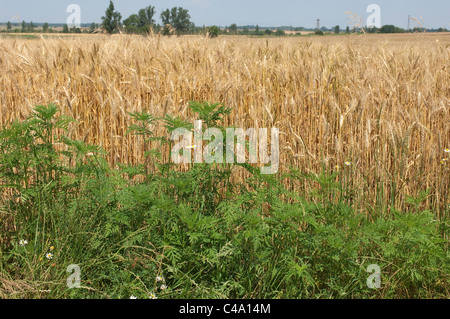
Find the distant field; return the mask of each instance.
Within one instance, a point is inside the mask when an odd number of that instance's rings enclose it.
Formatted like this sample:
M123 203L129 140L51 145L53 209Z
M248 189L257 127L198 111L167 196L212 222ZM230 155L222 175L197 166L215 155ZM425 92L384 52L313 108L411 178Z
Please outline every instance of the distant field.
M352 162L354 186L360 191L355 196L356 205L383 202L387 207L391 204L401 209L406 207L404 200L406 195L415 195L426 188L432 189L426 203L438 216L444 214L448 200L450 177L450 163L440 162L447 155L443 150L450 147L450 76L450 34L365 35L326 37L251 39L239 36L223 36L213 40L195 36L177 37L155 37L58 34L39 36L34 41L7 36L0 36L0 104L0 124L27 117L32 106L56 102L64 113L77 119L79 124L74 132L78 138L105 147L110 163L133 163L142 160L143 150L137 147L137 138L125 134L130 121L127 112L145 110L158 117L168 114L190 116L187 105L190 100L217 102L235 108L228 124L243 127L278 127L282 133L280 142L281 168L292 166L308 172L317 172L324 167L332 169L348 161ZM286 180L286 186L293 186L291 181Z

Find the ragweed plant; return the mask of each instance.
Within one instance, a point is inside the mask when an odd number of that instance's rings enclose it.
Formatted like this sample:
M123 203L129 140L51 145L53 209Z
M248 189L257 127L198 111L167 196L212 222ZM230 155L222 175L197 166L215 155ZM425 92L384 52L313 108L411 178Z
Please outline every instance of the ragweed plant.
M111 167L102 148L72 139L67 129L71 119L57 117L57 107L37 107L32 118L14 122L0 130L0 171L3 193L1 200L0 220L4 221L0 246L0 298L101 298L127 299L202 298L399 298L442 298L450 295L449 224L445 214L439 219L427 210L425 203L432 195L428 190L407 198L402 206L410 209L401 211L391 204L389 214L383 214L385 202L367 202L364 209L355 209L356 194L368 181L369 171L363 180L352 178L359 164L357 157L352 157L351 166L341 162L332 171L325 164L320 172L312 172L294 168L272 175L263 175L252 164L192 164L182 168L161 156L152 156L171 143L170 133L181 126L193 131L188 119L167 115L161 119L142 113L130 114L134 123L127 131L139 137L149 155L145 162L119 163ZM203 131L213 124L223 130L229 110L216 104L191 103L194 117L204 120ZM379 265L382 280L380 289L371 289L366 285L368 265ZM66 283L68 266L76 264L81 270L80 288L69 288ZM234 179L237 169L244 169L248 177L243 181ZM166 129L162 135L154 130L159 120ZM295 185L286 188L286 180Z

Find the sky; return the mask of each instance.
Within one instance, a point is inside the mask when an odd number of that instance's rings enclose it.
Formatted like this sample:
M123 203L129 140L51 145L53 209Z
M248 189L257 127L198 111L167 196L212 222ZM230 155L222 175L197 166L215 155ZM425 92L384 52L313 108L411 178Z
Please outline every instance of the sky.
M330 28L339 25L342 29L349 25L350 19L349 11L359 15L365 22L371 13L367 13L367 7L371 4L377 4L380 8L381 25L392 24L403 28L407 27L408 15L418 19L422 18L424 28L435 28L444 27L450 30L450 0L336 0L221 0L114 0L115 7L122 15L123 19L143 8L150 5L155 6L157 13L155 19L157 23L161 23L159 16L162 10L178 6L188 9L192 20L197 26L210 25L227 26L234 23L238 25L280 26L288 26L312 28L316 27L316 20L320 18L320 25ZM0 22L31 21L37 23L65 23L70 14L66 10L70 4L76 4L80 7L81 23L101 22L101 18L109 4L109 0L7 0L0 0ZM411 27L417 26L416 22L411 21Z

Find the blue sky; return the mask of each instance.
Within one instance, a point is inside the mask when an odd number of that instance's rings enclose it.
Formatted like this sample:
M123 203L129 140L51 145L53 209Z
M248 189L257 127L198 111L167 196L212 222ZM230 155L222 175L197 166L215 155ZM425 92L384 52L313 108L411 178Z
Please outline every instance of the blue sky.
M366 18L371 14L366 12L368 4L378 4L381 9L381 25L392 24L405 28L407 27L408 15L418 18L422 17L424 27L429 28L445 27L450 30L450 0L337 0L313 0L309 1L299 0L114 0L114 5L124 18L149 5L155 6L157 11L156 23L160 23L159 16L162 10L176 6L181 6L189 10L192 20L197 25L215 25L225 26L234 23L238 25L285 26L294 26L315 27L317 18L321 20L321 26L332 27L339 24L343 28L349 24L347 10ZM13 21L13 17L27 21L57 23L64 23L70 14L65 11L69 4L78 4L81 9L81 23L100 22L110 0L0 0L0 22Z

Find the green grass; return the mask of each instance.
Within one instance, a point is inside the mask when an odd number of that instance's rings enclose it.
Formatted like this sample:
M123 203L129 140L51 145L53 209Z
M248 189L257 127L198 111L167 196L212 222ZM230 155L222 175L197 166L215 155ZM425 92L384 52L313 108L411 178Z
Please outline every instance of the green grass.
M22 122L17 121L2 128L0 132L0 174L4 191L0 204L1 235L0 248L0 298L129 298L133 295L139 298L148 298L152 292L159 298L449 298L450 262L448 237L449 220L438 220L432 212L420 210L420 205L426 194L410 199L411 211L395 211L387 217L372 206L366 211L356 211L348 194L355 193L346 185L350 172L331 173L326 171L310 174L294 170L273 176L260 174L258 169L247 165L193 165L184 173L174 165L161 160L159 143L168 143L167 137L155 137L149 127L157 121L163 121L169 132L177 127L189 125L180 118L157 119L147 114L129 114L137 123L129 128L129 133L143 135L148 155L147 162L137 166L119 165L119 169L109 167L101 148L71 139L65 135L71 119L59 116L57 106L36 106L33 116ZM191 109L209 126L219 127L220 119L232 110L207 104L191 103ZM315 183L316 189L306 196L285 188L281 181L286 178L299 182L306 180ZM367 287L368 267L374 263L381 268L381 287L373 290ZM71 274L66 272L68 265L79 265L81 273L81 288L68 288L66 281ZM233 171L245 168L253 176L241 184L231 183ZM29 244L22 246L18 243L25 238ZM53 253L53 259L46 259L47 253Z

